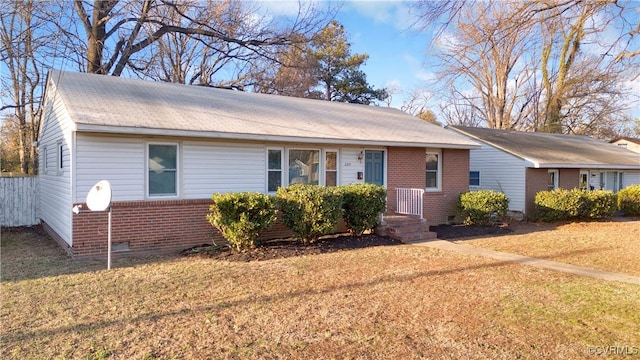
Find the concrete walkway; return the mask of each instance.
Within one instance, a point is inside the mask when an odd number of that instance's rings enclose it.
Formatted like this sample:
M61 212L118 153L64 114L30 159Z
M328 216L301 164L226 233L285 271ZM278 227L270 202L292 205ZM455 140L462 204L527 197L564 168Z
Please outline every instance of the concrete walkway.
M411 242L412 245L423 246L438 249L452 251L462 254L480 256L495 259L500 261L517 263L557 271L595 278L608 281L615 281L638 285L640 285L640 277L633 276L625 274L603 271L587 267L580 266L536 258L480 248L464 244L459 244L448 241L435 239L437 240L430 240Z

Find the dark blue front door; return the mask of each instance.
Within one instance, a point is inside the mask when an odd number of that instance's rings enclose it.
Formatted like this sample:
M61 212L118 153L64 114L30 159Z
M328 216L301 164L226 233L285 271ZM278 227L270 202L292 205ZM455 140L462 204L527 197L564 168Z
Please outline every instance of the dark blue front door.
M365 182L380 185L384 185L384 151L376 151L367 150L365 153Z

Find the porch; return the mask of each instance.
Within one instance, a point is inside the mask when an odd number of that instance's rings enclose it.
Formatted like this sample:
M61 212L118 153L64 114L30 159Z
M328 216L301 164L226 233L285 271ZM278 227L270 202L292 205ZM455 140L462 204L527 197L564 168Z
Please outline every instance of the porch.
M437 238L437 233L429 231L429 225L424 218L424 190L412 188L395 188L395 210L393 215L385 215L381 224L376 228L376 233L383 236L387 236L405 243L418 242Z

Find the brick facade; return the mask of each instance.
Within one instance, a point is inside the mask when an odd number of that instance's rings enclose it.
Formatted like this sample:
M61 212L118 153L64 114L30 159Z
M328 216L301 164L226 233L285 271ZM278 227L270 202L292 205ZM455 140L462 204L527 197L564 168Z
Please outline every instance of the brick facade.
M226 242L220 233L209 224L206 219L211 199L193 200L142 201L118 202L112 203L112 242L114 246L113 257L136 253L176 252L197 245ZM441 155L442 167L442 191L428 192L424 194L424 216L430 226L447 222L455 213L456 202L460 193L468 190L469 160L469 150L460 150L443 149ZM388 148L387 186L388 190L388 214L395 213L395 188L401 187L412 188L425 188L425 148ZM108 216L107 212L94 212L84 211L79 214L74 214L72 218L73 246L69 248L63 240L61 244L75 258L107 258ZM278 222L260 236L263 240L292 237L292 231ZM345 231L344 224L340 224L338 231ZM44 225L55 239L56 234ZM80 204L86 209L86 204Z
M441 191L425 192L423 208L424 217L429 225L436 225L448 222L456 213L456 204L460 193L469 190L469 150L455 149L443 149L441 155L442 182ZM396 200L395 188L425 188L426 179L425 158L425 148L389 148L388 153L388 161L389 165L387 177L388 201L387 214L395 214Z
M221 244L227 243L220 233L206 219L211 200L176 200L174 201L150 201L116 202L112 204L112 244L116 250L126 242L125 251L114 250L112 256L116 256L135 253L159 253L176 252L193 246L216 243ZM69 247L63 240L57 241L76 259L106 258L108 238L108 212L86 212L73 215L73 246ZM292 231L277 220L273 226L260 235L263 240L293 237ZM341 222L338 226L338 232L346 232L345 224ZM59 238L50 228L45 228L54 238ZM80 204L86 209L86 204Z
M548 171L553 169L541 168L526 168L526 182L525 207L527 214L533 214L535 207L535 196L538 192L548 190ZM558 169L558 187L566 189L579 188L579 169Z

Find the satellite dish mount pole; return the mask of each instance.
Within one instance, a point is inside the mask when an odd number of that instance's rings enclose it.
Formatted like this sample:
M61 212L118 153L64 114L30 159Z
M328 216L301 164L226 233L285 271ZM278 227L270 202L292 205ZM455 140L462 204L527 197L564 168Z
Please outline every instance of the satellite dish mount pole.
M94 185L88 193L86 203L90 211L108 211L108 242L107 251L108 269L111 269L112 241L112 202L111 204L112 196L111 186L108 180L102 180ZM73 213L79 214L81 206L78 205L73 208Z
M111 269L112 241L112 207L113 206L109 205L108 210L108 253L107 251L108 259L108 265L107 269L109 270Z

